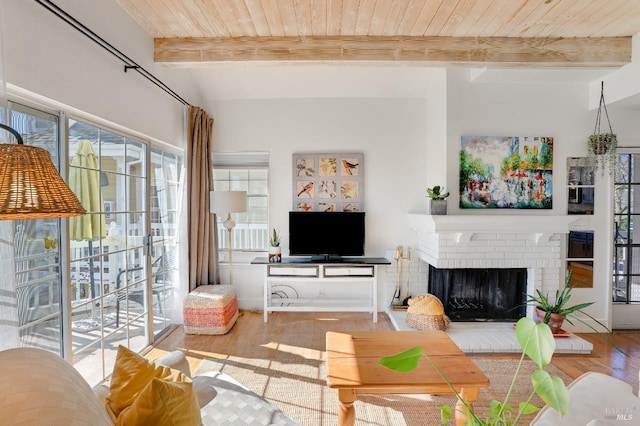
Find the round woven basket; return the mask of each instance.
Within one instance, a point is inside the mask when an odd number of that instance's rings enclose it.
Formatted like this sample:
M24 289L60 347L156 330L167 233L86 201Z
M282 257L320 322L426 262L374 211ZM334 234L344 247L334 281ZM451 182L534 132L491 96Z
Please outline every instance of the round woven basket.
M426 315L414 314L410 312L407 312L406 323L411 326L419 330L446 330L450 324L450 320L448 316L444 315Z

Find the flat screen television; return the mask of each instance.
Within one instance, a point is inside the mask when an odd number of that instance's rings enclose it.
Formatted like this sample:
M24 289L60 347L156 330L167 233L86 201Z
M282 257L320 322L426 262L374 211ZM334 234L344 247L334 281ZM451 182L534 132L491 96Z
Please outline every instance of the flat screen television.
M365 243L365 212L289 212L289 251L291 256L309 256L327 259L345 256L363 256Z

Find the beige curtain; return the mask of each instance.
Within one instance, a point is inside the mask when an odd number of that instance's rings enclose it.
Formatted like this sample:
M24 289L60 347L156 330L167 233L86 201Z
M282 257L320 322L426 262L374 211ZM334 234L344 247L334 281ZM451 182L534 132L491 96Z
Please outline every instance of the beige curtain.
M189 186L189 215L189 292L201 285L219 284L219 274L217 228L214 215L210 213L209 193L213 188L212 163L212 135L213 119L203 110L197 107L189 106L189 140L187 146L187 179Z

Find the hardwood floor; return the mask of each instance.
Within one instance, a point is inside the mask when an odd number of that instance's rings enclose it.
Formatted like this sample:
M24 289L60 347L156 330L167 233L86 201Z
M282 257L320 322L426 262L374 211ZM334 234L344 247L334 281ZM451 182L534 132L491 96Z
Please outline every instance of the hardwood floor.
M153 349L145 355L152 359L174 349L181 349L187 353L192 370L198 365L200 359L207 357L220 358L231 358L237 356L272 359L274 351L294 352L302 356L319 358L325 350L325 336L327 331L370 330L393 330L392 324L384 314L380 314L378 324L373 324L370 314L358 313L321 313L277 312L269 315L269 322L264 324L262 312L242 311L237 322L229 333L220 336L198 335L186 335L180 325L155 344Z
M604 373L623 380L631 385L634 393L638 395L640 360L640 330L616 330L610 335L617 346L628 355L625 356L609 344L603 340L603 336L593 333L580 334L581 337L591 342L594 346L593 352L588 355L555 355L551 362L573 378L577 377L587 371L595 371Z
M385 314L380 314L378 323L373 325L370 314L356 313L310 313L286 312L274 313L269 316L269 322L264 324L262 312L242 311L237 323L228 334L220 336L198 335L186 335L179 325L156 343L146 356L151 359L173 350L180 349L186 352L193 372L202 358L232 358L236 356L266 358L275 351L293 352L298 354L316 357L324 351L326 331L373 330L393 330L393 326ZM551 363L574 379L587 371L598 371L620 379L632 385L634 393L638 395L638 384L640 364L640 331L614 331L611 336L615 344L628 354L623 355L596 334L580 334L581 337L591 342L595 346L591 355L555 355ZM514 358L519 356L514 354L481 354L470 357Z

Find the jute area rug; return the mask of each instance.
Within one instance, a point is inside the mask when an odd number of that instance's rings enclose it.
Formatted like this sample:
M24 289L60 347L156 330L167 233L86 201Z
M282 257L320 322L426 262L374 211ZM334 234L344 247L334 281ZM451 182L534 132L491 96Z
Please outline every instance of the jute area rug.
M204 358L195 373L207 371L221 371L231 376L250 389L268 400L303 426L337 425L337 412L339 404L336 391L326 386L326 364L323 352L318 351L316 359L292 355L290 359L275 360L237 357L216 359ZM393 425L428 426L441 424L437 407L447 404L453 407L456 401L451 395L366 395L360 397L355 404L357 426L370 425L388 426ZM490 380L490 388L481 390L479 400L474 403L475 413L481 415L487 414L491 399L503 401L510 384L518 362L517 358L492 358L472 355L472 359ZM518 403L528 398L532 388L530 378L531 372L537 368L531 361L526 360L509 403L517 410ZM548 366L547 371L551 374L559 376L567 385L571 379L554 366ZM535 414L523 418L519 424L526 426ZM540 408L544 404L535 396L532 402Z

